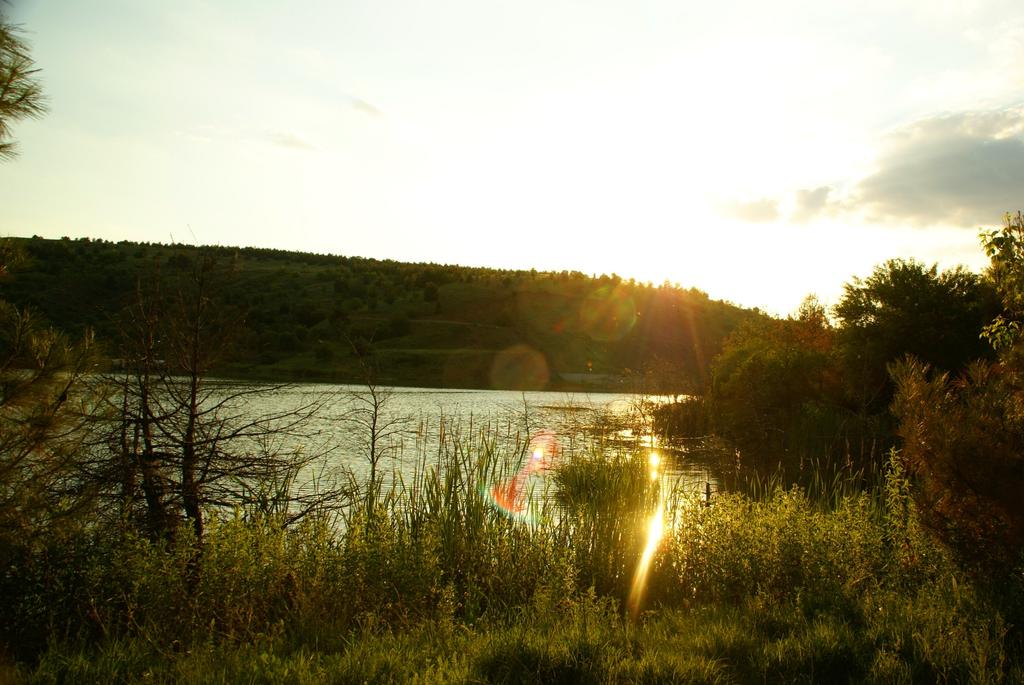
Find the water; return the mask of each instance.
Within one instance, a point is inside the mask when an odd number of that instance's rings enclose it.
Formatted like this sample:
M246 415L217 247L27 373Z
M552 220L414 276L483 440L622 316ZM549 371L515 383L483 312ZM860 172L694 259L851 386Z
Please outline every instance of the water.
M650 432L650 407L668 398L619 393L512 392L504 391L409 388L377 388L377 418L379 463L377 472L385 484L412 483L417 475L437 463L439 453L457 443L478 445L483 437L494 441L496 451L513 473L529 449L530 441L540 435L552 436L559 449L550 466L557 468L558 459L594 451L631 450L657 454L662 475L678 489L697 492L718 489L721 454L701 443L665 444ZM298 487L305 490L352 476L359 482L367 482L370 470L368 438L374 400L365 386L305 384L253 396L250 406L255 414L284 412L316 402L322 407L304 429L304 436L292 436L308 454L322 455L299 477Z

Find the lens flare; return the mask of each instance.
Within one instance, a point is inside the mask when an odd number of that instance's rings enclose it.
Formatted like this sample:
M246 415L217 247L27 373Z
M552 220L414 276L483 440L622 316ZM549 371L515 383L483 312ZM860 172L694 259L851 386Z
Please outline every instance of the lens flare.
M637 567L627 605L630 617L634 619L638 616L650 569L653 559L664 533L664 499L659 497L658 506L648 522L646 533L646 541L644 549Z
M497 353L491 366L490 373L490 380L493 388L498 389L523 390L539 390L545 388L550 379L550 372L546 359L542 353L526 345L515 345Z
M596 341L611 342L622 340L636 325L637 313L635 304L627 289L623 287L602 286L587 295L580 308L579 321L581 330Z
M533 475L541 475L553 466L558 453L557 435L553 431L544 430L535 434L531 439L524 455L525 461L514 476L503 482L481 487L481 495L498 510L511 518L518 520L530 520L529 498L532 488L526 486L528 481Z

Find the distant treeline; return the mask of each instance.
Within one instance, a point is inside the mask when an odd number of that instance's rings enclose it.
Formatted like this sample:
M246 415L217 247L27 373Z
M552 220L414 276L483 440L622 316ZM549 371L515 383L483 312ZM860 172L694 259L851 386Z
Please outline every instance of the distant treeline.
M0 287L3 298L14 305L31 307L57 328L75 335L92 328L101 342L109 342L109 358L117 358L118 316L140 292L160 289L194 271L200 262L216 264L213 294L219 305L235 313L231 350L218 372L237 377L362 382L371 366L379 382L426 386L529 388L590 388L696 392L708 382L711 360L721 351L724 339L741 325L768 318L758 312L711 299L701 290L640 283L613 275L594 278L575 271L549 272L501 270L282 251L267 249L115 242L85 239L8 238L14 258Z

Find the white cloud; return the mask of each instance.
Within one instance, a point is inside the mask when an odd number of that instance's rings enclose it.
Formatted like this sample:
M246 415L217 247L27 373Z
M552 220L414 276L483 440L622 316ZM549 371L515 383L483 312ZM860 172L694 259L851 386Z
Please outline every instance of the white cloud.
M959 113L919 120L890 134L886 139L875 170L856 184L845 204L846 209L862 211L871 219L904 221L917 225L946 225L974 227L1008 211L1024 206L1024 106L999 110Z
M373 105L359 98L351 97L351 106L356 110L364 113L372 117L382 117L384 116L382 111Z
M778 201L772 198L762 198L750 201L731 201L719 203L720 210L725 214L746 222L755 223L767 223L779 219Z
M794 192L792 211L790 215L790 220L799 223L804 223L824 212L829 205L830 196L834 189L829 186L822 186L814 189L802 189Z
M278 131L267 133L266 139L271 143L278 146L299 150L304 150L309 151L315 149L313 145L298 136L288 132Z
M882 138L873 168L863 176L844 183L794 191L786 198L761 200L752 207L740 206L743 210L782 205L786 207L785 218L794 223L803 223L829 216L859 217L874 223L973 228L993 221L1004 213L1024 208L1024 109L1023 105L997 109L959 112L924 118L898 128ZM734 211L733 215L747 221L760 221L755 211Z

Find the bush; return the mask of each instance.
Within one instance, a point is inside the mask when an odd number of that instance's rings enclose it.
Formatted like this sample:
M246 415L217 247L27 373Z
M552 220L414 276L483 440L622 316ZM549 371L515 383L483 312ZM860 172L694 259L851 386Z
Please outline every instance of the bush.
M984 575L1001 574L1019 567L1024 536L1024 416L1024 385L1011 367L978 362L962 376L953 380L946 374L930 375L927 365L908 359L892 369L898 390L892 407L899 420L903 446L900 456L908 474L914 479L916 500L924 522L950 546L964 566Z

